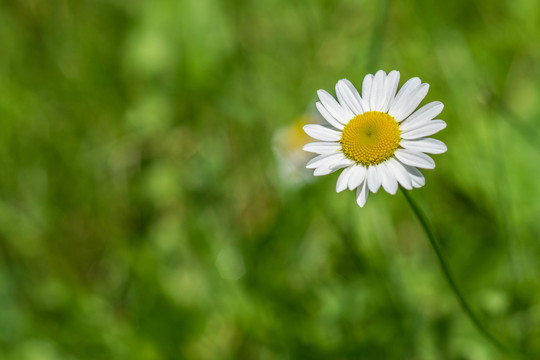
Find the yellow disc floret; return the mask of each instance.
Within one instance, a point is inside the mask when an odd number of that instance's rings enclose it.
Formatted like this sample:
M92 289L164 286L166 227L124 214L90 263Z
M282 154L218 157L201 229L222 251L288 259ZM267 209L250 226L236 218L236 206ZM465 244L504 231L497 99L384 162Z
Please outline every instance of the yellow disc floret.
M341 140L343 152L347 157L353 160L357 163L366 166L379 164L392 157L394 153L399 146L400 139L400 131L398 123L392 116L386 113L375 111L371 111L356 116L345 126Z

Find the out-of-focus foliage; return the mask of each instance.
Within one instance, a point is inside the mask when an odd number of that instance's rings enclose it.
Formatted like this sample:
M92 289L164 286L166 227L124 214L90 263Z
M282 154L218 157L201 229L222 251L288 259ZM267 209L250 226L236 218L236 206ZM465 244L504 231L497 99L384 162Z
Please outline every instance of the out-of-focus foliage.
M504 343L527 354L527 358L540 358L540 169L540 69L540 3L533 0L499 1L368 1L186 0L120 1L21 0L0 2L0 359L15 360L98 359L506 359L469 322L443 278L429 244L402 195L391 196L382 192L370 197L365 208L357 208L352 192L334 194L337 174L315 179L305 176L301 122L315 118L314 105L316 89L332 90L336 80L345 77L358 85L367 71L400 69L403 80L417 75L432 86L426 101L442 100L446 106L441 116L449 125L438 137L447 143L449 152L436 157L437 169L425 172L427 186L412 193L428 213L459 285L487 327Z

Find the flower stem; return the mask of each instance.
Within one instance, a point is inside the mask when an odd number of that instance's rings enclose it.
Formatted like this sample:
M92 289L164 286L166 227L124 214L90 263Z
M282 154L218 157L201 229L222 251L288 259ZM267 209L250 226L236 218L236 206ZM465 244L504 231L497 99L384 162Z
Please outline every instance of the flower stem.
M459 289L451 273L448 265L442 254L441 250L439 246L424 214L418 205L405 189L400 188L423 228L436 254L443 273L449 285L456 296L460 305L471 321L480 333L488 340L498 348L504 352L508 352L508 349L499 342L484 326L479 320Z

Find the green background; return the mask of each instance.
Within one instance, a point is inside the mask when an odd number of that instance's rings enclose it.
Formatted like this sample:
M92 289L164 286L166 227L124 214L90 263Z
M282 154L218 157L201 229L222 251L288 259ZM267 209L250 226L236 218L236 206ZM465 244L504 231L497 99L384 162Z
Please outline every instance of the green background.
M364 209L357 207L353 192L335 193L336 174L314 179L304 168L307 155L299 151L305 140L299 131L302 121L313 120L317 88L332 91L337 80L346 77L359 86L364 75L381 69L401 71L401 83L416 75L432 86L424 102L442 100L447 129L435 136L447 144L449 152L435 156L436 170L424 171L426 186L411 192L429 217L458 284L483 323L507 347L523 353L527 359L540 359L540 168L540 86L540 3L534 0L500 1L352 1L202 0L120 1L19 0L0 3L0 360L85 359L510 359L479 334L462 310L448 286L425 235L402 194L392 196L382 191L370 196Z

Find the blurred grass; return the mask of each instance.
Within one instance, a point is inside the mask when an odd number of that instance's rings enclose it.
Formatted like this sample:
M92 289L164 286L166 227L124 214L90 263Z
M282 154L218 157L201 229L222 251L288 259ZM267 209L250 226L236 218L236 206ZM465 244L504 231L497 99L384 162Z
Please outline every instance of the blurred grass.
M426 101L441 100L447 105L441 116L449 125L438 137L447 143L449 152L436 158L437 169L425 172L426 186L410 194L424 204L459 284L487 327L506 344L519 349L532 359L540 357L540 293L539 274L540 244L539 121L540 4L532 0L467 2L393 1L225 1L205 0L119 1L24 0L0 4L0 190L0 359L357 359L505 359L469 323L443 279L427 241L402 196L381 193L371 196L364 210L356 207L352 193L334 194L336 174L308 181L290 172L302 173L301 136L282 143L274 137L314 113L315 90L332 90L336 81L345 76L358 86L367 71L400 69L402 81L416 75L432 85ZM278 157L273 149L276 144L285 144Z

